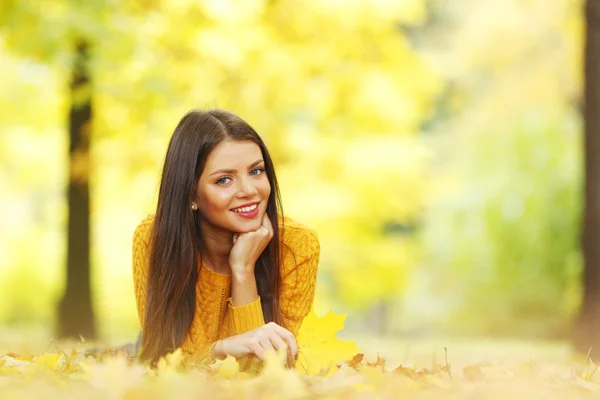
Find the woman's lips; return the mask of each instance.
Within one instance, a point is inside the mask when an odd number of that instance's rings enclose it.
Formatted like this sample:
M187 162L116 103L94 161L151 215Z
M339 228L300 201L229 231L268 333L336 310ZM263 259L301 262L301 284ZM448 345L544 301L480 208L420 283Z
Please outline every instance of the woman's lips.
M239 207L241 208L231 210L234 214L243 218L250 219L255 218L258 214L259 209L258 204L259 203L255 203L254 205L247 207ZM235 210L240 210L238 211L233 211Z

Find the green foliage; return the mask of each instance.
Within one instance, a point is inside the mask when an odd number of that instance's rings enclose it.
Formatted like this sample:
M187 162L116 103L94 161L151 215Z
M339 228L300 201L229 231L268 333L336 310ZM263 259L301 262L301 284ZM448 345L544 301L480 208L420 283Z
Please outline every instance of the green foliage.
M537 126L525 123L503 132L492 131L471 138L465 146L468 162L481 166L490 160L490 169L467 168L463 173L464 181L469 185L440 200L440 205L431 211L431 218L435 218L436 225L430 224L428 242L440 272L438 287L443 296L454 297L457 301L449 311L450 324L461 330L467 329L482 333L508 334L518 332L540 335L560 334L577 309L580 296L579 278L581 266L579 252L580 200L580 154L578 137L580 130L577 116L572 113L563 117L566 124L555 121L544 121ZM501 162L503 169L495 168Z
M490 4L483 2L472 10L450 37L461 45L449 50L454 58L460 53L454 73L455 85L447 100L454 113L444 128L452 137L440 138L439 148L450 149L446 163L440 166L440 195L428 213L425 237L433 273L432 292L449 301L444 310L444 328L456 332L504 334L525 334L550 337L565 335L579 305L581 264L579 249L582 182L581 119L573 104L580 92L581 15L578 6L570 1L526 3L504 2L493 18L486 11ZM512 45L493 46L497 51L491 52L487 48L501 39L495 34L506 28L509 15L515 16L501 40ZM473 34L484 22L490 24L485 31Z

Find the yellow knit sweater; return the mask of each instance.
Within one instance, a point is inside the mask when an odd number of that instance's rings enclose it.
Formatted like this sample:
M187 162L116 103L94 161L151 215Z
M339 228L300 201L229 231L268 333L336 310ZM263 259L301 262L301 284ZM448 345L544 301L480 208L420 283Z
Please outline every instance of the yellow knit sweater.
M211 271L199 260L199 271L196 286L196 309L193 321L181 347L188 360L195 363L211 362L210 351L212 347L218 340L243 333L265 324L260 299L245 305L233 306L230 295L231 275L221 274ZM315 232L309 228L285 216L283 221L282 248L281 284L280 291L280 304L283 326L296 335L304 317L309 313L314 299L316 280L320 251L319 241ZM133 269L134 287L139 318L140 322L143 326L146 305L150 250L148 244L154 215L150 214L138 225L133 236Z

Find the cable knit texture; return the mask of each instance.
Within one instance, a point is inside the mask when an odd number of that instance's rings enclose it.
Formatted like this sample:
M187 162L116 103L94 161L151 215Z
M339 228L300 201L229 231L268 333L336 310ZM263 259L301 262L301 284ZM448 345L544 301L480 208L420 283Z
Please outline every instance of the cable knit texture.
M210 351L212 347L218 340L243 333L261 326L265 324L259 297L255 302L239 306L233 306L230 295L231 287L231 275L221 274L211 271L199 260L199 272L196 287L196 309L193 321L181 347L190 362L197 363L211 362ZM280 298L280 306L284 327L296 335L304 318L310 311L314 298L320 250L319 240L314 230L286 216L283 222L282 247L282 256ZM149 241L154 215L150 214L137 227L133 236L133 269L134 287L139 320L143 327L146 305L150 250Z

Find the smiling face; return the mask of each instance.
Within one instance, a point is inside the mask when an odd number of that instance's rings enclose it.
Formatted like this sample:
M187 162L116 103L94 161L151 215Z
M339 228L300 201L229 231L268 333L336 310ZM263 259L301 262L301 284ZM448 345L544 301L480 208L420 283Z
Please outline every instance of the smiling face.
M203 170L199 179L196 194L196 204L202 217L202 221L213 229L224 230L235 233L242 233L257 230L266 211L268 201L271 191L271 187L264 166L264 161L260 148L256 143L249 141L240 141L224 140L213 149L208 156Z

